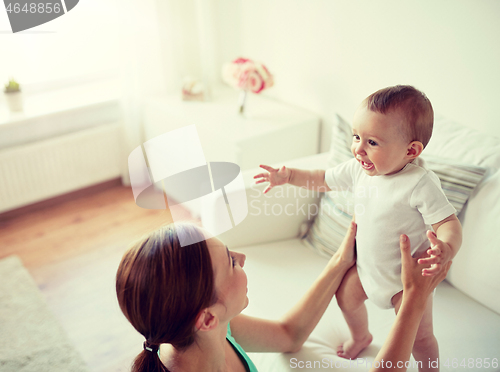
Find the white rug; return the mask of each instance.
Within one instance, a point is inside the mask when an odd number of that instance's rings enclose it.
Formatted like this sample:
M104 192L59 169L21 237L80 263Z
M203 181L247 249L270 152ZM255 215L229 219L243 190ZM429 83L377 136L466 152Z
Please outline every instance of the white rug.
M81 357L70 343L64 331L49 309L45 300L34 281L17 256L11 256L0 261L0 372L88 372L88 368Z

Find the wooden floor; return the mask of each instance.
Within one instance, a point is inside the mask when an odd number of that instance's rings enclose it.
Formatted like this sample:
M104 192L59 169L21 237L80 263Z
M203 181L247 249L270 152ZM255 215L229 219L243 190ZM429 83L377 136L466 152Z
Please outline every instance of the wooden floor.
M167 222L171 216L166 210L149 210L138 207L134 202L131 189L114 183L88 193L76 194L36 210L25 208L20 213L0 216L0 259L10 255L19 256L46 298L49 306L92 371L100 372L129 371L130 362L142 349L143 339L125 319L118 307L114 286L114 279L119 262L129 243L149 231ZM186 211L186 218L190 217Z

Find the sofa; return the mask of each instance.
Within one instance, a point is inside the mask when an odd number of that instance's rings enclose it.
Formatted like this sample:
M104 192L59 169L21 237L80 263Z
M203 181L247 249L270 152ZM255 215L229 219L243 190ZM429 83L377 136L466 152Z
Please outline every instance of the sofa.
M453 263L446 280L439 285L435 293L433 310L434 331L439 343L441 371L500 371L500 241L496 235L500 228L500 139L488 135L442 117L435 119L433 137L423 154L483 168L485 173L480 182L473 187L464 207L458 215L463 227L463 244ZM304 239L314 222L323 194L287 185L275 188L264 195L265 184L256 185L252 177L261 171L257 168L242 172L248 204L248 215L244 221L218 237L231 249L244 253L247 257L244 269L248 277L248 307L244 310L245 314L276 320L295 304L321 272L328 260L328 256L311 248ZM249 353L259 371L318 371L344 369L351 371L367 371L385 340L395 317L394 310L380 310L368 300L369 328L374 337L372 344L359 355L358 359L350 361L337 357L335 348L349 337L349 330L334 298L317 326L299 352L287 354L277 353ZM332 147L330 151L273 165L310 169L326 169L331 163L332 151L337 151L339 131L333 128ZM418 371L411 358L409 371ZM335 121L334 127L343 122L339 116Z

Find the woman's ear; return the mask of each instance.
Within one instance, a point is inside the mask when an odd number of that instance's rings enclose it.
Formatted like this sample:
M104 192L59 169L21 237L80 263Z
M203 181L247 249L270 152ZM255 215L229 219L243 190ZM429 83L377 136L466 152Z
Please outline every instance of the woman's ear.
M407 153L406 156L411 159L414 159L418 157L422 152L424 148L423 144L419 141L413 141L408 145L407 149Z
M201 331L208 331L213 329L217 327L219 322L219 320L217 316L208 308L201 310L197 318L195 325L196 328Z

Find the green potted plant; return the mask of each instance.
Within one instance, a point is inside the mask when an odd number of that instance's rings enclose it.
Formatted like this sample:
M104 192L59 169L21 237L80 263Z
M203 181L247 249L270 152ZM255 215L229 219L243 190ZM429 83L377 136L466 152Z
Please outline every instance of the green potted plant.
M7 102L9 108L11 112L19 111L23 111L23 99L22 94L19 83L15 80L12 77L6 85L5 83L5 87L4 91Z

